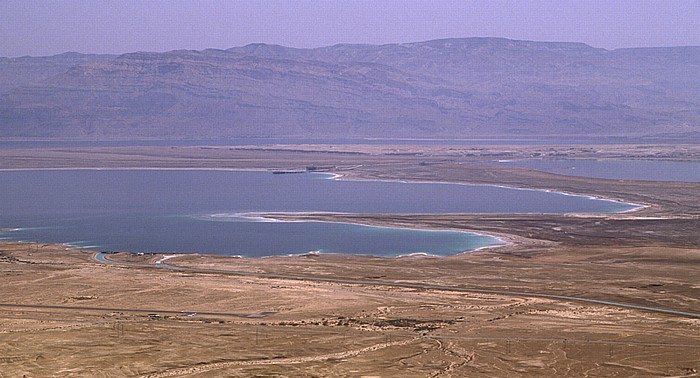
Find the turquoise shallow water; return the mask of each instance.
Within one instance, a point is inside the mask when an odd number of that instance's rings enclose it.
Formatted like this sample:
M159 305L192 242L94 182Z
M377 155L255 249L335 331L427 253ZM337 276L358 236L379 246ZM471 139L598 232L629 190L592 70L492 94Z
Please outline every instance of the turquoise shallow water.
M501 243L492 237L459 232L427 231L361 226L350 224L311 222L263 222L239 214L253 212L301 212L324 211L356 213L531 213L612 212L633 209L634 205L541 191L449 184L330 180L330 175L316 174L274 175L267 172L198 170L36 170L0 172L0 228L20 228L15 231L3 232L0 237L18 240L69 243L82 248L139 252L210 253L254 257L314 252L368 254L380 256L393 256L417 253L448 255Z

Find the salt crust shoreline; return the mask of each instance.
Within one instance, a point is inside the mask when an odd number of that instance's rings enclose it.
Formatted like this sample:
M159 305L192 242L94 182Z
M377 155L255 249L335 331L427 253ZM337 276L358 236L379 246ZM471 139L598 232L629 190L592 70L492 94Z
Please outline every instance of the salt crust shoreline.
M487 249L508 246L514 243L508 235L504 234L498 236L490 234L469 231L449 230L439 230L419 228L380 226L353 222L324 220L288 220L275 218L274 214L304 215L315 214L321 214L330 215L343 213L333 212L278 212L272 213L268 212L260 213L251 212L247 213L233 213L240 217L254 219L277 222L311 222L352 224L369 227L431 231L436 232L460 232L493 238L497 243L457 253L449 256L455 256ZM576 197L605 201L633 206L631 209L608 213L610 214L619 214L633 212L650 207L650 205L631 203L619 200L587 195L583 195L546 189L523 188L492 184L480 184L446 181L422 181L354 178L350 180L341 174L330 172L308 172L312 174L327 175L327 179L336 180L378 182L394 182L420 184L451 184L455 185L495 187L515 190L538 191ZM272 172L274 169L218 168L178 167L63 167L61 168L8 168L0 169L0 172L9 171L59 171L82 170L119 170L123 171L140 170L167 171L234 171L257 172ZM376 256L388 258L414 257L418 256L433 257L447 257L420 252L403 255L391 256ZM318 251L310 251L299 254L290 254L285 256L294 257L315 254L324 254ZM84 249L90 247L81 247L63 243L71 249ZM275 256L264 256L259 258L280 257L280 254ZM582 213L566 213L570 215L579 215ZM8 230L21 230L12 228ZM230 257L242 257L233 255Z

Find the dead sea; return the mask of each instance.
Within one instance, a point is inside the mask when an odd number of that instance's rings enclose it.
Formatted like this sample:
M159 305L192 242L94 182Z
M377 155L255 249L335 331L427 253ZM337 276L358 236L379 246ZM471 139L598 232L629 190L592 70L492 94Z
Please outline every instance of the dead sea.
M108 170L70 170L25 170L0 172L0 227L18 230L1 232L0 237L16 240L65 243L77 248L137 252L166 252L235 255L251 257L312 253L366 254L380 256L395 256L421 253L442 256L502 244L498 238L465 232L403 229L325 222L268 222L242 213L330 212L372 214L515 213L585 213L620 212L636 208L631 204L552 192L479 185L377 181L356 181L334 180L330 174L275 175L264 171L112 169Z

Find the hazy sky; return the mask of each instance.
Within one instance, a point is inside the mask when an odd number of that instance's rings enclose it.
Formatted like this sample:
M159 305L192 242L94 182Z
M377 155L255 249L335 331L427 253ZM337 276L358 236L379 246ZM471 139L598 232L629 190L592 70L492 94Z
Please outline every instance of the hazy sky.
M193 1L171 0L82 0L55 1L47 0L0 0L0 56L51 55L68 51L87 53L121 53L135 51L166 51L176 49L228 48L257 42L272 43L295 47L314 47L345 43L378 43L411 42L450 37L480 37L489 36L542 41L574 41L605 48L691 45L700 45L700 0L609 0L587 1L547 0L538 1L458 0L394 0L313 0L304 1L282 0L207 0Z

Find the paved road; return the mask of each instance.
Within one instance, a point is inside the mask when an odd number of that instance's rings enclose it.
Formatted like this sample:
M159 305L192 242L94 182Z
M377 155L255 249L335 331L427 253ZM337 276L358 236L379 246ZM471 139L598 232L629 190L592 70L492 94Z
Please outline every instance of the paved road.
M101 263L144 268L157 268L191 272L195 273L220 274L239 276L247 276L263 278L270 278L339 283L392 287L459 292L494 294L541 298L588 303L621 308L627 308L684 317L700 318L700 313L673 310L655 307L643 306L617 302L570 296L542 293L512 291L457 287L414 283L399 283L395 282L355 279L345 279L309 276L264 273L211 269L203 269L175 266L163 263L149 264L118 262L107 259L105 253L96 253L94 258Z

